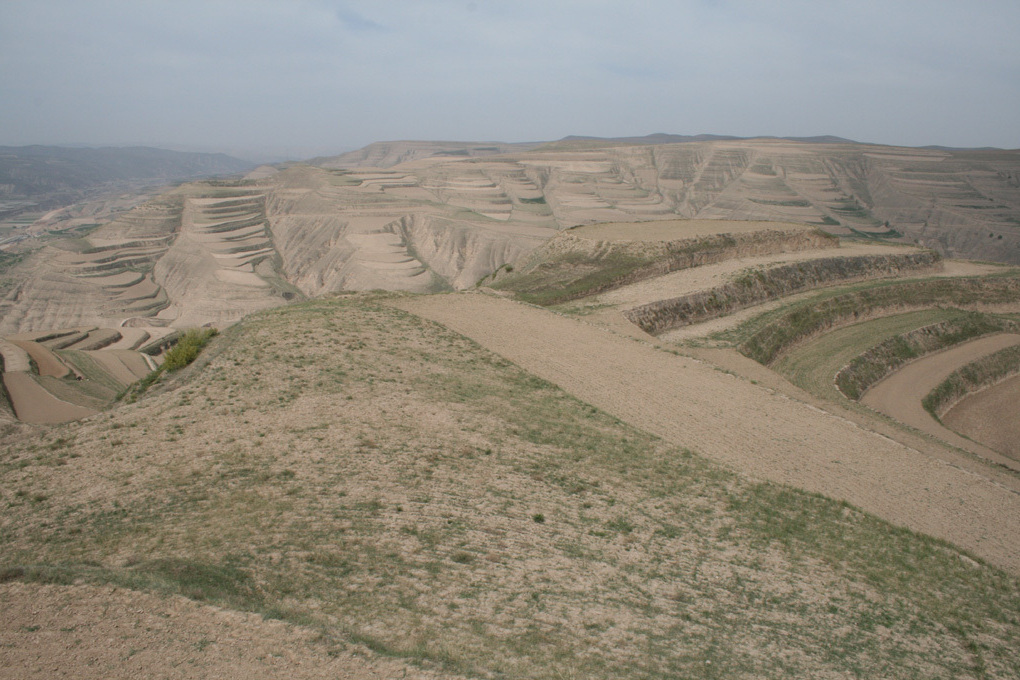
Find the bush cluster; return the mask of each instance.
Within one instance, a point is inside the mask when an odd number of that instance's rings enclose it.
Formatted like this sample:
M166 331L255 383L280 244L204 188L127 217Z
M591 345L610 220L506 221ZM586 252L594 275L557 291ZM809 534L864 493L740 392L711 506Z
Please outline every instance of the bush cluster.
M171 372L181 369L193 362L197 357L201 350L214 335L218 334L215 328L189 329L178 341L175 345L165 353L162 369Z

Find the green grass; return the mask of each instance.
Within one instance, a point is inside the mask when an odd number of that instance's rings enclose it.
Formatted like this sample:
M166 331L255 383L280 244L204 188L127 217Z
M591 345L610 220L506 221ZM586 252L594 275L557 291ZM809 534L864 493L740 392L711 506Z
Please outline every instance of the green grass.
M832 257L793 263L769 268L746 270L730 282L705 291L701 291L636 307L626 313L627 318L649 333L656 334L681 326L717 317L732 311L815 288L828 287L850 280L866 278L872 279L900 274L905 270L928 269L941 260L937 253L923 252L892 255L868 255L848 257ZM789 327L781 327L780 332L790 331Z
M788 348L811 335L873 315L882 315L885 310L1013 302L1020 298L1020 278L1015 270L1010 270L1002 275L970 278L935 278L874 282L830 290L761 315L720 337L735 340L741 353L767 366Z
M605 257L594 266L589 265L586 257L578 254L572 257L565 256L549 262L514 279L504 279L493 284L493 288L514 291L518 299L534 304L547 306L591 295L608 289L620 281L651 264L654 260L620 254Z
M483 281L479 284L511 292L519 299L536 305L549 306L593 295L654 275L689 266L700 256L716 255L736 246L736 242L731 236L723 234L676 242L651 245L626 242L599 242L595 252L572 250L555 253L537 262L528 263L508 275L502 275L492 282Z
M751 202L764 205L790 207L811 207L811 202L801 199L790 199L786 200L772 199L757 199L751 198Z
M836 375L836 383L841 392L851 399L857 400L872 385L908 361L991 333L1009 330L1015 331L1019 328L1015 321L975 312L953 316L947 314L944 320L887 338L856 357Z
M752 483L694 454L634 429L444 328L387 306L385 298L361 295L307 302L255 315L225 331L203 356L204 368L126 409L10 441L0 456L5 522L0 538L0 580L101 583L169 593L311 626L339 650L350 641L424 666L478 677L605 678L965 677L986 671L1001 678L1020 675L1020 581L942 542L891 526L846 504L772 484ZM63 465L42 464L57 454L68 454Z
M200 329L191 329L175 335L162 338L141 348L140 352L153 353L170 341L174 344L163 354L163 362L158 368L120 392L116 398L127 403L133 403L166 374L178 371L193 363L210 340L219 333L215 328L204 328Z
M218 333L213 327L205 329L192 329L187 331L178 339L177 343L164 354L164 359L161 369L171 372L180 370L194 361L208 341Z
M4 274L23 260L25 256L23 253L12 253L0 251L0 275Z
M806 391L827 399L841 399L842 395L834 384L834 378L839 371L877 344L899 335L927 325L965 317L968 313L953 309L933 309L888 316L859 323L833 330L797 346L774 362L772 368Z

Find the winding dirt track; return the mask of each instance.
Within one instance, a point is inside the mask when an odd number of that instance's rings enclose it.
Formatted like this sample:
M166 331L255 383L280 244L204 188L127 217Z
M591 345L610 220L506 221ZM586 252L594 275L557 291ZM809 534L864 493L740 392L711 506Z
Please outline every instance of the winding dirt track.
M548 311L481 294L451 294L399 300L394 305L443 324L579 398L645 430L721 462L746 476L788 484L846 501L893 522L952 542L1020 575L1020 496L980 475L948 465L828 413L716 369L706 363L660 351L651 346Z
M1020 342L1020 335L1010 334L997 334L992 336L977 339L914 361L888 376L865 392L861 402L873 409L958 447L993 460L998 458L998 453L978 443L960 436L937 422L921 405L921 400L954 371L977 359Z

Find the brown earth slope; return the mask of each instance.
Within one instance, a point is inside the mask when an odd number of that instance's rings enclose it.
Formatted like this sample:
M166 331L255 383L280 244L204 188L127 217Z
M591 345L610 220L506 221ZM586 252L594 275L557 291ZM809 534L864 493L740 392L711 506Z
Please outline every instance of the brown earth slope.
M1015 376L963 399L942 416L942 422L949 428L1008 456L1016 460L1020 460L1020 376Z
M444 324L578 397L636 426L693 449L750 476L788 484L846 500L895 523L950 540L1016 573L1020 571L1020 548L1015 539L1020 527L1020 496L984 478L946 465L851 423L725 373L699 361L672 355L586 324L512 302L478 294L437 296L404 301L399 306Z
M11 246L27 256L8 271L12 283L0 301L0 333L92 324L110 327L140 317L176 325L232 322L250 310L302 295L312 296L335 291L383 289L417 292L469 288L507 263L518 261L563 228L594 223L686 218L808 223L840 235L905 242L931 248L945 256L1020 263L1020 152L914 149L852 144L826 144L759 139L647 145L560 145L547 149L484 143L391 142L340 157L257 172L243 181L188 184L123 214L83 235L60 239L42 232ZM259 197L259 208L248 217L222 212L224 229L233 224L237 233L221 232L210 215L188 218L241 193ZM206 282L198 296L191 281Z

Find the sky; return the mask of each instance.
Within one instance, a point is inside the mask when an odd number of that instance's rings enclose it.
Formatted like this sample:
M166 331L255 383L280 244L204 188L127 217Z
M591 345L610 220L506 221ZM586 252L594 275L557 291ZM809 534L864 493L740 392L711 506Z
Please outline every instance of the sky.
M638 136L652 133L797 136L831 134L864 142L899 145L1020 148L1020 1L860 0L688 0L624 2L620 0L349 0L0 0L0 145L49 144L134 145L227 152L252 158L324 156L382 140L545 141L571 135Z

